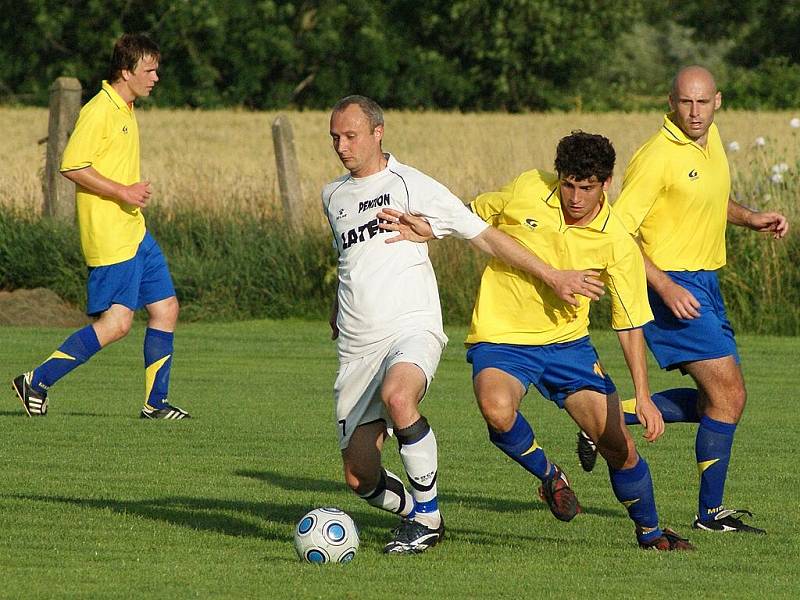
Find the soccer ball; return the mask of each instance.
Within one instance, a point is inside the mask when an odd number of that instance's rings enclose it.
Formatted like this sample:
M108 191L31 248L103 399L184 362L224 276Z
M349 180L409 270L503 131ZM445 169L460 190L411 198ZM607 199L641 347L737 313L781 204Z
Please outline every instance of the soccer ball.
M295 548L300 559L307 562L318 564L337 562L343 563L351 561L354 557L359 545L359 535L357 527L352 519L344 512L337 508L318 508L309 512L301 518L296 527L294 538Z

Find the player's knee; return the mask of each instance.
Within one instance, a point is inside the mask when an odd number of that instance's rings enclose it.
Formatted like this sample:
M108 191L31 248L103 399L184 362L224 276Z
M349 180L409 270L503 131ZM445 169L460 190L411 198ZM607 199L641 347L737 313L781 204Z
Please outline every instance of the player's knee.
M126 315L115 319L110 325L110 333L113 341L117 341L128 335L132 327L133 320L132 315L129 319Z
M598 450L610 467L617 470L631 468L635 465L638 460L638 455L633 438L629 435L615 436L610 440L601 436L597 443Z
M406 414L411 407L416 407L416 403L415 399L408 391L398 387L383 391L382 399L390 416L394 419Z
M368 473L362 470L345 465L345 479L346 483L351 490L358 495L362 495L374 490L378 483L379 477L379 473Z
M508 405L497 401L497 399L490 396L482 396L478 398L478 405L485 421L489 427L498 432L506 432L510 430L514 423L515 415L515 411L510 409Z

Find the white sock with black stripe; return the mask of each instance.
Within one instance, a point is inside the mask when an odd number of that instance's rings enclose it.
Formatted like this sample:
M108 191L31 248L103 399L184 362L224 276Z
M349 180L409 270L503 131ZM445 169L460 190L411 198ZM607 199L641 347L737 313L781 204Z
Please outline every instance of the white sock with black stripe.
M359 494L359 496L373 506L404 517L413 516L414 508L414 499L397 476L386 469L382 469L379 483L375 489L365 494Z
M441 522L441 517L438 506L437 489L438 467L438 452L436 438L425 417L421 417L418 421L406 428L394 430L400 446L400 454L412 488L411 493L415 502L415 520L431 528L438 528Z

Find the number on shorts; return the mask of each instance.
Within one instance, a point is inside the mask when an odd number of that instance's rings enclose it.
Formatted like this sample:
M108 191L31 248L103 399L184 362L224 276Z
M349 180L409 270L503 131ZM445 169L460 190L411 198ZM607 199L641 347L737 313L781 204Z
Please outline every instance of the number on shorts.
M342 419L337 422L341 425L342 429L342 436L346 436L346 419Z

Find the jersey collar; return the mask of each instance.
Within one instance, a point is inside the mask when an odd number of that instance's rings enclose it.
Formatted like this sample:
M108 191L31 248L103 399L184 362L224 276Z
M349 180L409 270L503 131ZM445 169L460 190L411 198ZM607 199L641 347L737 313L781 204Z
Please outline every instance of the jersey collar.
M688 137L670 118L673 113L668 113L664 115L664 123L662 127L661 132L665 137L674 143L677 143L682 145L693 144L699 148L703 149L701 146L697 145L695 141ZM708 134L709 139L715 135L717 131L716 123L712 123L709 129Z
M111 101L118 109L123 110L129 113L131 112L131 109L109 82L106 80L102 80L102 91L105 92Z

